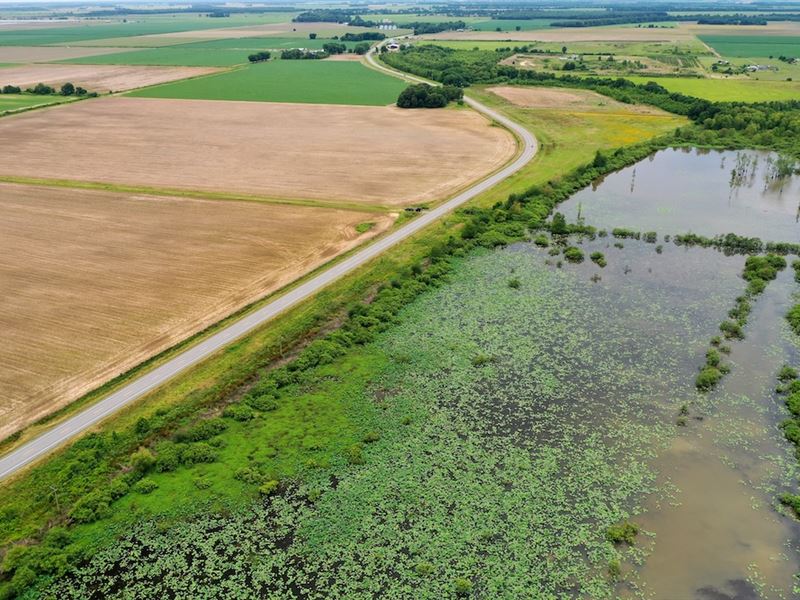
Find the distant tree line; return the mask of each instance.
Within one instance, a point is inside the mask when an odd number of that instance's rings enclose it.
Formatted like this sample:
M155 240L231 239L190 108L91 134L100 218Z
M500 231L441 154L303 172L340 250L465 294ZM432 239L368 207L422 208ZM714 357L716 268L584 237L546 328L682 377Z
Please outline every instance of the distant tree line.
M362 33L355 34L351 33L346 33L340 37L341 42L342 41L358 42L363 41L378 41L386 39L386 35L380 32L364 32Z
M432 34L447 31L466 29L468 25L463 21L447 21L438 23L428 22L415 22L403 23L403 29L413 29L415 35Z
M249 55L248 60L252 63L262 62L270 59L271 55L270 51L261 51Z
M459 101L463 99L463 91L460 87L446 85L444 86L433 86L423 83L409 86L400 93L397 102L397 106L401 108L440 108L445 106L452 101Z

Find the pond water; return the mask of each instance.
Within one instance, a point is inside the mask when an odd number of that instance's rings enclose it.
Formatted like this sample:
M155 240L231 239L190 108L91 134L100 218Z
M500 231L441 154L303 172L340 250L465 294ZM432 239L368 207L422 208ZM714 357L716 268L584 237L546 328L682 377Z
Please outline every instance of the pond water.
M666 149L632 166L611 174L573 196L559 208L572 223L581 215L586 223L601 228L627 227L642 231L654 230L662 233L681 234L690 232L710 237L731 232L768 241L797 242L800 236L800 175L779 177L778 157L774 153L750 151L713 151L693 149Z

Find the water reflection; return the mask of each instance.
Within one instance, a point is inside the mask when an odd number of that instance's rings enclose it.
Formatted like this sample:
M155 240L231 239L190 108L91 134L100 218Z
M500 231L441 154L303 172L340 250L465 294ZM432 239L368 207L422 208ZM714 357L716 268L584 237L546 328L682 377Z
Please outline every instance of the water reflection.
M791 174L794 163L773 153L757 151L714 151L683 148L663 150L632 166L600 179L562 204L560 210L573 222L580 213L586 222L601 228L626 227L674 234L691 232L710 237L731 232L768 241L796 242L800 236L800 176Z

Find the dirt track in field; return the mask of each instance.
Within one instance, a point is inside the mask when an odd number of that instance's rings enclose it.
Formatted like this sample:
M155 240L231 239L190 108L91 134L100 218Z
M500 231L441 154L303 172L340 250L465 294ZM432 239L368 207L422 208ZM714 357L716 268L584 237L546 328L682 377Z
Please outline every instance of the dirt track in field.
M111 47L94 48L68 47L33 46L0 46L0 63L29 63L65 60L82 57L102 55L131 50L129 48Z
M261 196L333 200L400 206L441 199L501 166L516 152L516 142L506 130L491 126L487 120L470 110L405 110L394 107L369 107L113 97L81 102L46 111L34 111L0 119L0 138L14 140L14 152L0 153L0 175L93 181L155 187L257 194ZM69 140L69 152L52 140Z
M269 205L258 203L157 198L97 192L0 184L0 315L3 342L0 346L0 438L81 396L90 389L294 279L389 226L393 218L347 211ZM365 235L357 235L355 225L368 221L377 225Z
M143 87L217 72L219 69L211 67L134 66L122 65L83 65L61 64L32 64L5 68L0 71L0 79L3 85L10 84L25 88L34 86L40 82L56 87L66 82L71 82L88 90L102 93L112 91L125 91Z

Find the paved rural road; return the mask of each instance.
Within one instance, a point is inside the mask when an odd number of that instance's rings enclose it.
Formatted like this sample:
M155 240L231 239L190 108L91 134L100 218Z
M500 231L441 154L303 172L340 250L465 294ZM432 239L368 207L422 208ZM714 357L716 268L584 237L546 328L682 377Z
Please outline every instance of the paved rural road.
M532 134L512 121L474 100L465 97L465 103L513 131L522 141L523 149L517 158L509 165L442 204L420 215L405 225L372 243L259 309L228 326L109 395L0 458L0 479L8 476L169 380L188 368L194 366L222 348L300 302L310 297L334 281L369 261L515 173L532 159L537 151L537 142ZM411 76L403 75L377 64L371 52L366 58L374 68L408 80L423 81Z

